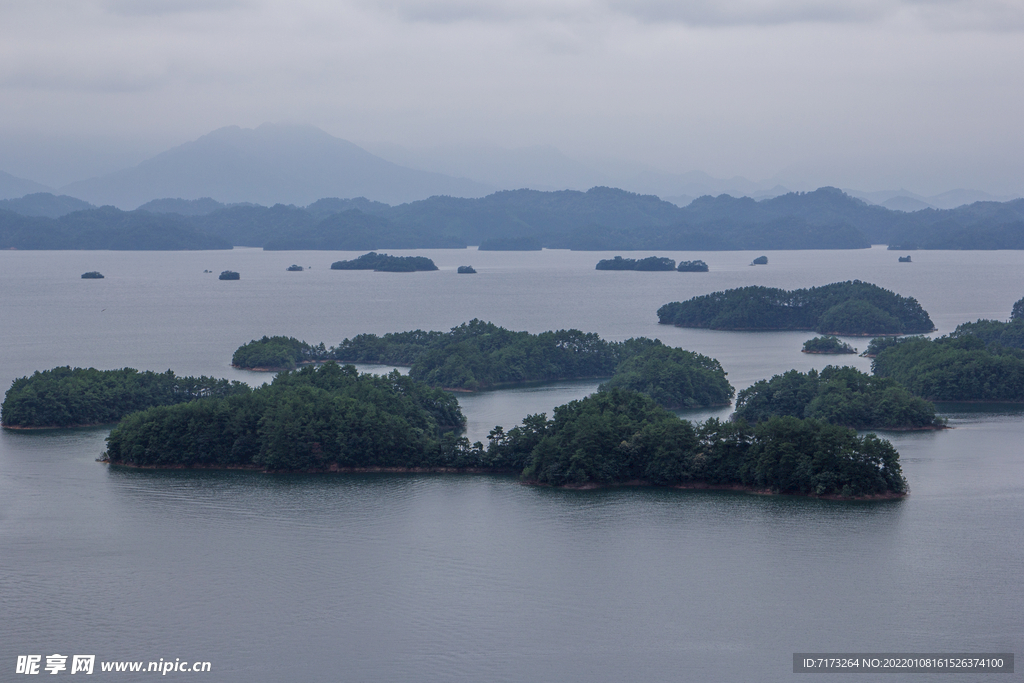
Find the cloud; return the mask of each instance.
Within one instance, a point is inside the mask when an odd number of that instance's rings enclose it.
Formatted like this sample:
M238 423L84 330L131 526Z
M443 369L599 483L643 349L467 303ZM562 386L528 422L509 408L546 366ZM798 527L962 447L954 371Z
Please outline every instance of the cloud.
M104 4L107 11L114 15L129 16L162 16L175 14L220 12L248 7L250 3L243 0L106 0Z
M612 21L625 18L644 24L676 24L694 27L773 26L792 24L867 24L902 18L932 28L943 30L1015 30L1024 28L1024 3L1017 0L860 0L856 2L839 2L831 0L523 0L518 2L511 0L361 0L368 10L382 10L404 21L443 24L466 22L489 23L527 22L579 22Z
M893 4L869 0L842 3L831 0L699 0L684 2L672 0L609 0L609 7L615 12L648 23L670 22L698 26L774 25L797 23L841 23L875 21L886 15L886 5Z

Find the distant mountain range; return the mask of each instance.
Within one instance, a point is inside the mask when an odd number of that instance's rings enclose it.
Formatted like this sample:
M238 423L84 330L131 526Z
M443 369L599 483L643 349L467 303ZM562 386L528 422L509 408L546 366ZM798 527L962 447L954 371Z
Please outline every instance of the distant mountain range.
M5 172L0 171L0 200L4 200L23 197L25 195L32 193L50 192L54 189L36 182L22 178L17 177Z
M290 205L223 204L208 198L154 200L129 213L110 207L90 208L47 219L78 199L42 194L0 203L0 248L42 249L201 249L249 246L271 249L369 250L373 249L489 247L494 248L564 248L578 250L649 250L824 249L864 248L877 243L901 249L1024 249L1024 198L1007 202L980 202L950 210L929 209L908 213L869 204L832 187L805 193L790 193L762 201L725 195L700 197L683 208L654 196L597 186L585 192L520 190L497 192L478 199L440 196L394 206L365 199L323 198L302 208ZM4 209L4 205L25 211L27 205L36 212L31 216Z
M255 129L244 129L234 126L218 129L196 140L171 149L130 168L103 176L70 184L60 189L62 193L96 204L109 204L125 208L134 208L155 198L170 197L189 199L212 197L222 202L279 203L305 205L325 196L357 197L362 196L390 203L401 203L436 195L475 197L486 195L495 188L474 181L411 169L382 159L351 143L311 126L264 124Z
M135 166L54 189L33 181L0 172L0 200L21 198L26 195L48 192L73 197L94 205L110 204L128 210L160 198L177 198L193 201L211 197L222 204L293 204L302 207L324 197L363 198L394 205L440 196L479 198L503 189L582 190L597 186L614 187L645 195L653 194L682 208L698 197L724 195L766 200L791 193L789 188L771 181L755 182L742 177L716 178L702 172L668 173L636 163L612 159L574 160L549 145L507 149L491 146L469 146L414 149L391 144L370 144L370 151L311 126L266 124L254 129L225 127L166 151ZM846 193L872 204L908 213L928 208L947 209L979 201L1004 201L1010 199L972 190L955 190L928 197L903 190L863 192L847 188Z

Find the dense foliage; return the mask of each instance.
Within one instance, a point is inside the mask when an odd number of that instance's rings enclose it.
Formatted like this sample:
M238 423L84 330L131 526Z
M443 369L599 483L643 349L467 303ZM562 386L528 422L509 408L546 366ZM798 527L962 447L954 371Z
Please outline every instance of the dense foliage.
M345 340L329 352L340 361L411 365L410 375L431 385L454 389L477 390L491 388L502 384L602 377L610 377L622 361L660 342L643 338L631 339L624 342L607 342L595 334L572 329L533 334L523 331L511 331L493 324L475 319L451 329L449 333L416 331L382 335L364 334Z
M209 398L181 405L152 408L129 415L109 435L106 455L111 463L141 466L174 467L257 467L273 471L324 470L351 467L464 467L469 456L480 462L479 453L450 433L464 428L464 420L455 397L394 372L384 377L358 373L353 367L329 363L318 368L308 366L298 371L279 374L271 384L224 398Z
M240 275L237 271L226 270L221 272L218 279L221 280L240 280Z
M802 352L806 353L821 354L856 354L856 349L849 344L844 342L834 335L826 335L813 338L804 342Z
M986 348L984 340L970 333L959 336L947 336L932 340L921 338L907 339L881 350L871 363L875 375L894 379L915 394L933 401L969 401L1024 402L1024 350L996 345Z
M659 323L687 327L742 330L813 330L828 334L897 334L929 332L934 329L931 319L914 298L901 296L872 284L854 280L817 287L790 291L759 286L752 286L718 292L664 305L658 311Z
M102 371L91 368L71 368L66 366L40 372L14 380L2 403L2 424L11 427L66 427L116 422L129 413L151 407L176 404L207 397L224 397L248 392L248 387L241 383L207 377L179 377L169 370L164 373L142 372L129 368Z
M752 260L752 265L768 265L768 257L764 255L757 257Z
M624 258L620 256L616 256L612 259L604 259L599 261L596 266L596 270L624 270L647 271L671 271L675 269L676 265L674 259L663 257L659 257L653 256L640 259Z
M370 252L354 259L338 261L331 264L331 270L369 270L391 272L433 271L438 269L431 259L425 257L405 256L399 257Z
M677 271L682 272L708 272L709 268L706 262L699 260L680 261L677 268Z
M456 269L458 274L475 274L478 272L470 265L468 266L460 266Z
M1009 348L1024 349L1024 317L1013 318L1010 322L1005 322L989 320L981 320L971 323L965 323L958 326L950 336L955 338L967 336L972 336L981 340L989 347L1001 346Z
M745 486L793 494L858 496L905 492L907 487L900 468L898 453L889 443L871 435L859 438L853 430L821 422L790 417L776 417L750 428L745 422L725 423L713 419L695 426L656 405L652 399L631 391L613 389L555 408L552 421L539 414L526 418L522 425L506 432L497 429L491 433L488 456L492 462L523 465L523 479L544 484L579 486L642 481L663 485L684 485L698 482L715 486Z
M616 369L615 374L601 389L621 388L629 389L648 395L660 405L669 409L693 408L728 404L736 392L726 379L726 374L717 360L693 352L657 344L623 361Z
M260 339L252 341L238 348L232 356L232 366L248 369L267 369L272 370L293 369L301 363L326 360L329 356L324 344L313 346L293 338L280 336L269 337L265 336Z
M513 331L475 319L445 332L419 330L381 335L363 334L343 341L335 347L313 346L293 338L267 337L243 345L234 354L232 364L244 368L289 368L308 361L335 360L344 362L410 366L410 376L432 385L451 389L480 390L508 384L605 377L613 377L624 362L651 349L664 348L660 341L641 338L609 343L595 334L572 329L533 334L523 331ZM733 393L717 361L678 348L651 353L622 370L628 373L617 379L639 388L637 381L650 388L651 394L671 405L686 406L726 404Z
M1014 303L1011 313L1010 319L1013 321L1024 319L1024 297Z
M737 397L735 417L751 423L763 422L777 416L789 416L814 419L857 429L917 429L937 427L945 424L936 416L934 405L916 396L890 378L872 377L854 368L829 366L819 373L814 370L804 373L794 370L760 381L741 391Z
M278 375L272 384L222 398L206 398L179 405L155 407L129 415L108 436L106 457L113 464L159 467L257 468L272 471L327 471L354 468L480 469L518 472L527 481L553 485L596 485L641 481L661 485L741 486L794 494L857 496L905 493L906 487L895 448L871 435L859 439L853 431L812 420L778 416L754 427L712 420L696 426L673 415L642 394L615 388L555 408L553 420L534 414L507 432L499 426L490 432L488 448L454 435L465 425L455 397L395 372L383 377L357 373L354 367L331 363Z

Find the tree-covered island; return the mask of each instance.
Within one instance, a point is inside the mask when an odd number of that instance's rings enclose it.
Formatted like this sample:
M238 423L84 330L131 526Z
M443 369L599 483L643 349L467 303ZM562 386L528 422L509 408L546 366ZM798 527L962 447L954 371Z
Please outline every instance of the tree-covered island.
M239 347L234 353L232 359L232 366L257 371L277 371L294 369L301 364L327 360L329 356L324 344L314 346L290 337L277 336L271 337L265 336Z
M709 272L709 267L707 263L698 259L699 260L680 261L677 267L677 272Z
M63 366L16 379L6 393L1 409L2 425L8 428L63 428L115 423L129 413L154 406L170 405L208 397L224 397L248 392L247 384L208 377L178 377L171 371L158 373L127 368L116 370L99 370Z
M354 259L338 261L331 264L330 269L335 270L371 270L379 272L401 272L434 271L439 269L432 260L426 257L412 256L395 256L370 252Z
M245 369L292 368L303 363L327 360L346 362L410 366L409 375L430 385L455 390L475 391L525 383L614 377L612 383L646 392L670 407L693 407L728 404L734 392L717 361L695 353L666 347L659 341L640 337L620 342L608 342L597 335L572 329L534 333L510 330L476 319L445 332L419 330L382 335L364 334L343 340L337 347L313 346L293 338L268 337L245 344L234 353L232 364Z
M723 330L812 330L820 333L858 336L930 332L935 329L931 319L915 299L899 295L872 284L855 280L793 291L757 286L752 286L718 292L664 305L657 311L659 323L679 326Z
M584 488L620 484L642 484L696 488L725 488L828 497L899 497L908 491L895 448L871 435L859 437L851 430L810 420L779 416L756 426L712 420L695 426L660 407L649 397L624 389L610 389L556 408L551 421L543 414L531 415L509 431L497 426L488 434L488 446L456 436L465 422L453 396L395 372L383 377L357 373L353 367L329 363L278 375L274 382L240 395L150 409L130 415L108 436L105 460L114 465L166 468L241 468L275 472L388 471L463 471L516 473L527 483Z
M932 401L945 402L1024 402L1024 350L995 344L987 347L983 338L974 334L954 334L933 340L921 337L901 339L879 350L872 362L872 371L876 376L894 379L916 395Z
M856 354L856 349L849 344L844 342L834 335L827 335L813 338L804 342L802 349L802 353L817 354Z
M477 463L466 460L474 451L453 435L463 429L465 421L454 396L393 372L385 377L358 373L354 367L329 364L278 374L271 384L223 398L207 398L179 405L155 407L129 415L111 433L107 440L106 460L114 464L147 467L180 467L247 468L274 471L327 471L351 468L392 468L403 469L460 467Z
M620 363L611 379L602 385L602 389L622 388L636 391L651 397L660 405L671 410L695 408L729 404L735 392L719 362L712 358L686 350L660 345L650 347Z
M645 271L670 271L675 270L676 266L675 260L670 258L653 256L640 259L626 258L620 256L616 256L612 259L604 259L599 261L596 266L596 270L622 270Z
M738 488L790 494L841 497L902 496L908 491L896 451L891 444L870 434L859 438L853 430L808 419L778 416L752 427L745 422L727 423L714 419L695 425L668 412L642 394L614 388L556 408L550 421L543 415L527 416L522 425L507 432L492 431L487 452L492 460L521 467L523 480L554 486L588 487L620 483L640 483L684 487Z
M814 370L804 373L794 370L758 382L738 393L734 418L751 423L759 423L778 416L809 418L854 429L911 430L938 429L945 426L945 422L936 416L934 405L910 392L891 378L873 377L851 367L826 366L820 373Z

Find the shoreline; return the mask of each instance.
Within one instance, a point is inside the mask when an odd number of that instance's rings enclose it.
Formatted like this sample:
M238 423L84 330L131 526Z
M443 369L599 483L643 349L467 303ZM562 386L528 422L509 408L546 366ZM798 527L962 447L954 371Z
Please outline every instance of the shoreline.
M684 325L670 322L663 322L659 320L658 324L671 325L685 329L703 329L717 331L758 332L797 332L818 332L812 328L764 328L760 327L750 328L709 327L705 326ZM922 335L937 332L937 327L927 331L892 333L872 333L822 332L819 334L843 337L893 337Z
M482 474L515 475L516 471L507 469L436 467L386 467L380 466L348 467L332 466L326 469L270 470L258 466L198 464L194 465L138 465L113 462L99 458L97 461L112 466L143 470L180 470L247 471L269 474L370 474L374 473L393 474ZM586 484L554 486L533 480L519 480L521 485L568 490L595 490L627 487L648 488L666 488L683 490L733 491L764 496L786 495L827 500L851 501L896 500L907 497L909 492L900 493L892 492L862 496L842 496L838 494L819 495L815 494L786 493L740 484L713 484L703 481L695 481L678 484L662 485L643 480L632 480L624 482L604 483L591 482Z
M802 348L801 353L820 355L856 355L856 351L825 351L803 350Z
M100 423L91 423L67 425L49 425L39 426L9 425L5 424L0 426L4 429L23 431L52 430L69 429L86 428L106 426L113 426L119 424L119 422L102 422Z

